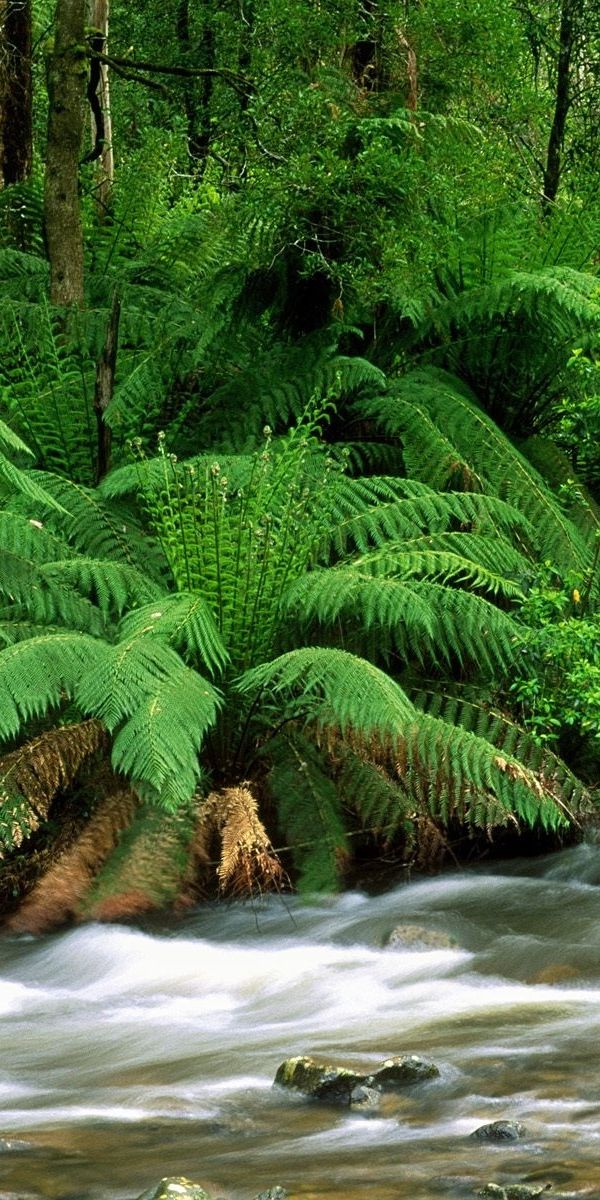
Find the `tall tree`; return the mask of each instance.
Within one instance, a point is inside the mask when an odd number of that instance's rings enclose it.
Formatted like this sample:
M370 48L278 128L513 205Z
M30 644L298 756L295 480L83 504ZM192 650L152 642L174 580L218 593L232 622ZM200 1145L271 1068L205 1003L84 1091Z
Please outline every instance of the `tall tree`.
M45 234L50 268L50 300L57 305L82 305L84 287L83 240L78 179L85 118L84 96L88 61L85 43L85 0L57 0L54 42L48 63L48 83L49 105L44 201Z
M31 60L31 0L0 0L0 186L23 181L29 176L32 164L32 83Z
M99 58L93 57L88 92L92 113L92 136L93 148L88 158L98 163L98 177L95 193L96 200L101 214L105 214L109 208L114 179L114 160L110 98L109 68L107 63ZM92 50L99 54L106 54L108 49L109 12L110 0L87 0L87 23L91 30Z
M563 149L568 115L572 103L573 75L574 61L578 31L578 20L581 14L582 0L561 0L558 52L557 56L554 107L553 118L548 143L543 183L543 202L545 209L554 202L559 189L562 167Z

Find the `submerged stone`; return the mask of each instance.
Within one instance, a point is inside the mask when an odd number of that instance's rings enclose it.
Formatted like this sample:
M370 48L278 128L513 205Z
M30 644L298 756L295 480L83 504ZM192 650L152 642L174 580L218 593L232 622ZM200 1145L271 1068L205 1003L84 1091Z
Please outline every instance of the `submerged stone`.
M385 1060L381 1067L370 1077L369 1082L384 1091L391 1091L438 1077L440 1073L438 1068L432 1062L424 1060L415 1055L402 1055Z
M484 1125L475 1130L470 1136L478 1140L485 1140L498 1142L519 1140L527 1135L527 1130L525 1126L517 1121L511 1121L502 1120Z
M454 939L444 932L428 929L418 924L408 923L396 925L385 940L385 946L394 949L448 949L455 948L457 944Z
M286 1189L280 1186L276 1186L263 1191L254 1198L254 1200L287 1200L289 1194Z
M209 1195L202 1186L184 1177L164 1177L156 1186L148 1189L137 1200L212 1200Z

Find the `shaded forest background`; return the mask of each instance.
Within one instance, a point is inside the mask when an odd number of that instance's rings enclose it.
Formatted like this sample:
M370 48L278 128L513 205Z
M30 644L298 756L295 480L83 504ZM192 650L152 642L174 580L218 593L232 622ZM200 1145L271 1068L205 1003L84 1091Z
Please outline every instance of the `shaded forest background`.
M254 0L162 2L0 0L0 684L2 895L11 928L39 930L74 918L123 918L219 892L242 893L297 882L308 891L340 887L366 859L426 868L475 857L522 834L574 836L594 817L600 755L599 485L600 16L593 0L404 0Z

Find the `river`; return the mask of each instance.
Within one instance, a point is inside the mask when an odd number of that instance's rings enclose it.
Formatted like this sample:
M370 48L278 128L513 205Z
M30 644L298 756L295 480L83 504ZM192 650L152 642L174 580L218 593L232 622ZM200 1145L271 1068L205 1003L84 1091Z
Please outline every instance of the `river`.
M130 1199L167 1174L184 1174L203 1183L215 1195L244 1200L277 1183L304 1200L428 1200L469 1197L485 1182L546 1181L561 1195L600 1196L600 848L583 846L538 860L526 860L409 883L376 898L354 893L310 902L274 897L256 905L204 906L175 921L140 928L91 925L41 938L13 937L0 941L0 1193L86 1200ZM382 1112L372 1117L311 1104L274 1092L271 1081L281 1060L303 1052L366 1070L403 1051L431 1057L441 1069L440 1079L386 1100ZM480 1124L498 1119L520 1120L528 1129L524 1141L494 1145L468 1137ZM400 922L446 936L449 944L384 948L386 936Z

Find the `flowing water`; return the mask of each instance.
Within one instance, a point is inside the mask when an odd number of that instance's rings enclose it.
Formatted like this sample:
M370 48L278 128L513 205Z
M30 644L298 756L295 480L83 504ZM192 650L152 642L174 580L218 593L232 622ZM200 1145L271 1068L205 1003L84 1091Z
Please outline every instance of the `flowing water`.
M257 906L201 907L177 924L139 928L94 925L43 938L6 938L0 945L0 1194L93 1199L134 1197L166 1174L183 1174L204 1183L212 1194L242 1200L278 1183L302 1200L433 1200L437 1197L471 1197L484 1182L548 1181L559 1195L600 1196L600 849L589 845L547 858L412 883L375 898L355 893L311 903L273 899ZM384 1101L383 1111L372 1117L303 1102L271 1088L276 1068L285 1057L306 1053L369 1071L387 1057L404 1051L433 1058L442 1077ZM479 1125L499 1119L517 1119L528 1127L524 1141L492 1145L468 1137ZM383 948L386 936L396 924L418 925L443 944Z

